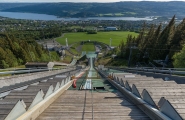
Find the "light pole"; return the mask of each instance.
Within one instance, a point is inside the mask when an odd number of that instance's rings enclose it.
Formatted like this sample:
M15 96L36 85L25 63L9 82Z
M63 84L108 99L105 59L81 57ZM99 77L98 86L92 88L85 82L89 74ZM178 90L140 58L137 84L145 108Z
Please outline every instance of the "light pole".
M66 37L66 47L68 47L68 39Z
M110 48L111 46L112 39L110 37Z

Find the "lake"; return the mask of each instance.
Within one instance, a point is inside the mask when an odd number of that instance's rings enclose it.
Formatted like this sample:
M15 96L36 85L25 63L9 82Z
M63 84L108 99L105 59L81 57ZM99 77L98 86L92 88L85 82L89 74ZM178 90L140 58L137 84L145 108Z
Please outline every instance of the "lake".
M9 18L18 19L34 20L48 20L46 21L53 20L62 20L67 21L82 20L121 20L134 21L138 21L143 20L152 21L153 19L149 17L140 18L132 17L95 17L79 18L58 18L57 16L44 14L31 13L27 13L11 12L0 12L0 16Z

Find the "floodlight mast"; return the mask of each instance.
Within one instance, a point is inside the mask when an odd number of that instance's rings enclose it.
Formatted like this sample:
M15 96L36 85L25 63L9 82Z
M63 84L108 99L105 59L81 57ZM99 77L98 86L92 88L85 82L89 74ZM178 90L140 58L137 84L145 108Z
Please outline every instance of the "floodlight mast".
M110 37L110 46L111 48L112 39Z
M68 39L66 37L66 47L68 47Z

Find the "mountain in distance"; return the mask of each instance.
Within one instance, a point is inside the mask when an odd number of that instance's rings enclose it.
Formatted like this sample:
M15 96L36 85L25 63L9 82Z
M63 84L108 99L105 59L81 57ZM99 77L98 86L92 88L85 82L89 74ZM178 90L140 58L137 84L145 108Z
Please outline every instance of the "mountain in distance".
M143 1L141 2L125 2L105 3L70 3L66 2L56 3L39 3L29 4L21 6L17 6L8 8L0 9L1 11L8 12L22 12L45 14L54 15L60 17L137 17L156 16L160 16L171 17L175 15L182 18L185 16L185 2L176 1L170 2L149 2Z
M19 7L27 6L31 5L35 5L35 3L0 3L0 11L4 10L5 9L9 9Z

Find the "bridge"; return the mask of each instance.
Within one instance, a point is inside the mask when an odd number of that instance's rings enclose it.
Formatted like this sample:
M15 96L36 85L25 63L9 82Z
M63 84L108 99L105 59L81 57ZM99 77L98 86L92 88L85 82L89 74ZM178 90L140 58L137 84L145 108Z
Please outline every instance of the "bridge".
M95 53L92 52L86 55L89 61L89 65L85 68L69 67L69 66L64 69L48 71L39 71L39 73L30 73L22 75L17 75L0 79L1 84L0 89L0 120L77 120L133 120L181 120L185 119L185 84L178 84L172 80L165 81L163 78L156 78L138 74L140 70L139 68L123 68L107 67L101 66L97 67L93 64L96 57ZM142 72L150 72L149 71L145 68ZM161 72L160 71L155 70L155 72ZM184 80L184 77L180 78Z

